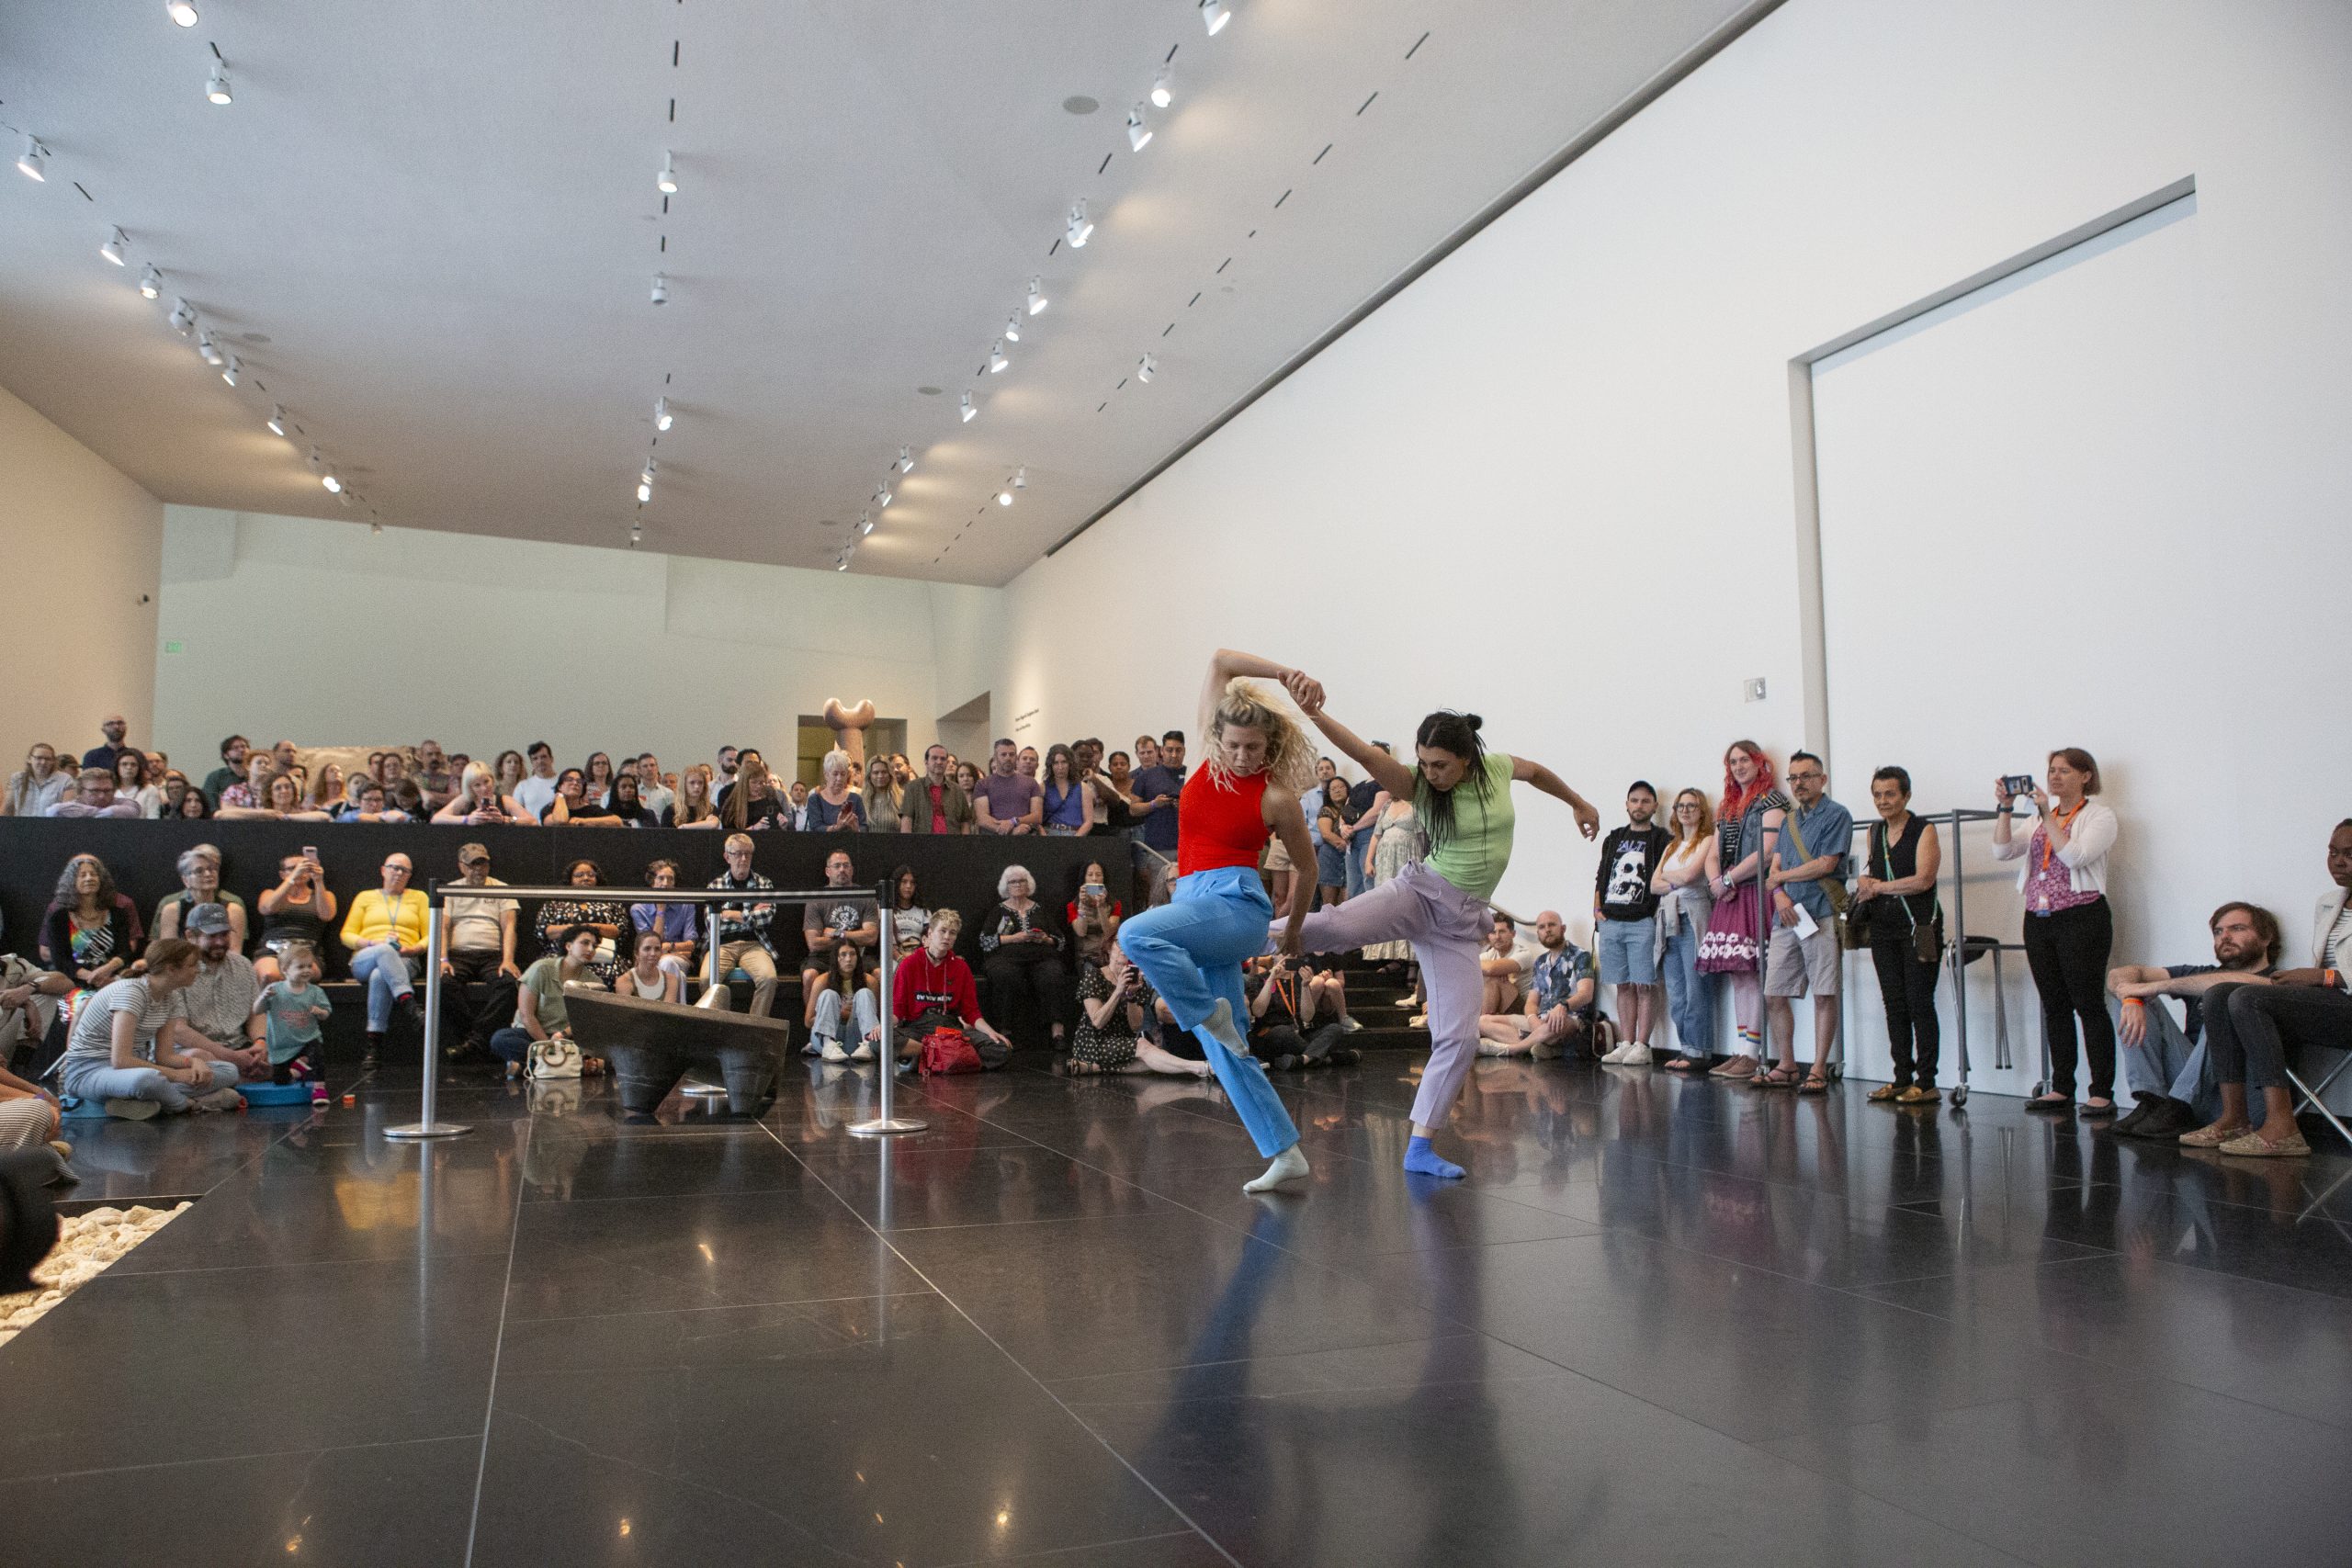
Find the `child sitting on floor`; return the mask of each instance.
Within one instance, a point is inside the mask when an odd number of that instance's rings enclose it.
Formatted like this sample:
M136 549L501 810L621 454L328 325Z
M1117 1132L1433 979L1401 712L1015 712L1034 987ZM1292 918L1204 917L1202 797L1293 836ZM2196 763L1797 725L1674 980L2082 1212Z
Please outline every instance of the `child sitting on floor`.
M332 1005L322 987L314 984L320 967L315 950L307 941L287 943L282 953L283 978L266 987L255 999L254 1011L265 1016L266 1039L274 1083L281 1085L306 1079L311 1083L312 1104L324 1104L328 1099L317 1055L321 1041L320 1021L332 1014Z

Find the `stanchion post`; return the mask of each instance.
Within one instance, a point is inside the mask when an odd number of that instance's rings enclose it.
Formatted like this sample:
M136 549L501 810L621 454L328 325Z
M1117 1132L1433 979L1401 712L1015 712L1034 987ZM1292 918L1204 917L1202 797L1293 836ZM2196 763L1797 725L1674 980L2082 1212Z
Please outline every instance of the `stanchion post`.
M880 1048L878 1054L881 1080L878 1117L848 1127L850 1134L862 1136L879 1136L923 1131L928 1124L921 1120L895 1115L894 1091L898 1067L893 1002L896 939L892 908L896 889L887 881L876 886L876 898Z
M471 1132L470 1126L439 1122L436 1118L437 1069L440 1053L441 1003L445 936L445 907L437 887L429 897L426 946L424 954L425 978L421 1110L419 1122L384 1129L386 1137L400 1141L419 1141L464 1135Z

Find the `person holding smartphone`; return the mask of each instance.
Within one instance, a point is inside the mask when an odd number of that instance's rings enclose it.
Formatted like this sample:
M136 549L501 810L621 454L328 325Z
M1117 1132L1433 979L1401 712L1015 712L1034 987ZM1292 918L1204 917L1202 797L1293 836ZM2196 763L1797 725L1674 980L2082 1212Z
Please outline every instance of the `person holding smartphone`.
M296 942L309 943L315 957L327 951L328 927L338 915L338 902L327 885L316 846L304 845L299 853L280 858L280 883L260 894L257 904L261 920L260 949L254 962L258 983L266 986L284 977L284 952ZM323 973L323 960L316 961L313 967Z
M1077 897L1066 904L1066 919L1082 964L1100 966L1107 963L1107 952L1124 918L1123 903L1109 894L1104 866L1100 861L1087 864Z
M2045 1093L2028 1103L2030 1111L2059 1114L2075 1109L2077 1019L2091 1077L2090 1092L2080 1110L2092 1116L2112 1116L2117 1038L2105 1004L2105 982L2112 945L2113 916L2106 895L2108 858L2120 830L2116 815L2097 799L2102 784L2096 759L2082 748L2053 750L2047 758L2046 787L2018 792L2018 777L2005 777L1996 783L1996 859L2023 861L2017 882L2025 901L2023 943L2042 1009L2051 1074ZM2021 841L2014 834L2013 818L2029 805L2036 820L2030 836Z

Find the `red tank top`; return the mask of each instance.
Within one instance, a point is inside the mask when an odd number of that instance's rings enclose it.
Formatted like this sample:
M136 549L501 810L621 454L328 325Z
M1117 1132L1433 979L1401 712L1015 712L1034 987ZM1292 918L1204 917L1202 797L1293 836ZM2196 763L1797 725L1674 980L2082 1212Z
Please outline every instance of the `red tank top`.
M1178 875L1226 866L1257 866L1269 832L1261 814L1267 779L1263 772L1243 776L1226 774L1213 779L1214 765L1204 762L1190 775L1180 795Z

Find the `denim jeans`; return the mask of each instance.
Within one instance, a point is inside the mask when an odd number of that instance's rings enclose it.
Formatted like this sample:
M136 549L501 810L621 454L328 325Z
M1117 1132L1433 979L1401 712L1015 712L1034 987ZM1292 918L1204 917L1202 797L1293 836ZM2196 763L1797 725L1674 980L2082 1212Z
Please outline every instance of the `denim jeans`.
M1369 882L1368 854L1372 841L1372 833L1367 830L1360 832L1349 840L1346 852L1346 870L1344 888L1347 897L1351 898L1360 896L1365 889Z
M851 1049L877 1036L879 1028L878 1005L874 991L861 986L855 992L851 1008L854 1038L844 1041L842 1032L842 1001L839 990L829 988L819 995L810 1032L812 1040L838 1043Z
M85 1064L67 1062L60 1082L64 1094L95 1102L116 1099L154 1101L167 1114L187 1111L196 1098L233 1089L238 1080L238 1068L220 1061L204 1062L212 1077L209 1089L194 1089L166 1078L153 1066L119 1068L94 1059Z
M352 975L367 986L367 1032L380 1034L387 1030L395 1003L414 994L408 960L392 944L379 943L360 950L352 960Z
M2143 1043L2137 1047L2120 1044L2120 1055L2126 1082L2136 1093L2163 1095L2189 1103L2205 1124L2218 1121L2222 1107L2217 1084L2205 1071L2207 1054L2203 1043L2192 1043L2169 1008L2159 998L2151 998L2143 1005L2145 1029ZM2108 1010L2120 1026L2121 1003L2110 997Z
M1667 989L1668 1007L1678 1043L1684 1055L1712 1055L1714 1040L1715 976L1697 970L1698 955L1703 930L1683 922L1668 939L1660 976Z

